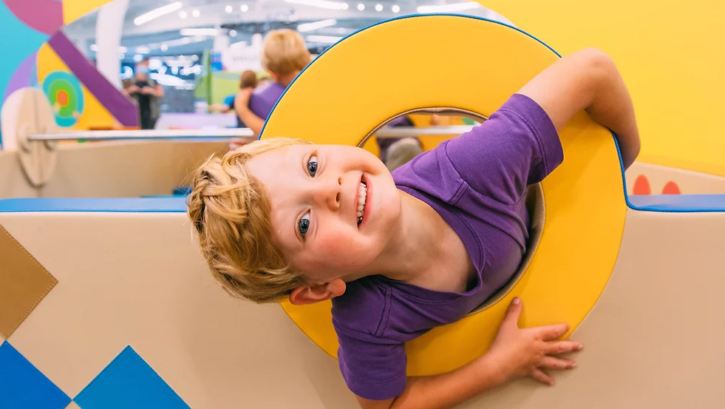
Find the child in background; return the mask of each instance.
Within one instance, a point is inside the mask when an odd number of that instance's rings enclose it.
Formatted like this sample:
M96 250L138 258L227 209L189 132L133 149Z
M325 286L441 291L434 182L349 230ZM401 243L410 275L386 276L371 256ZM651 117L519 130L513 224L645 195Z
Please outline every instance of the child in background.
M574 368L573 361L556 356L582 348L578 342L558 340L568 329L567 323L529 329L517 327L523 304L514 298L490 351L467 365L437 376L407 377L405 343L435 327L460 320L496 293L514 276L527 248L529 217L524 200L528 185L543 181L564 159L558 133L574 115L583 109L596 121L616 133L624 166L629 168L639 153L639 135L630 96L612 60L599 50L586 49L558 60L518 91L483 124L420 155L391 174L377 157L362 149L350 146L316 145L297 140L275 138L255 142L204 163L195 176L188 212L213 275L231 295L257 302L271 302L286 297L296 306L332 299L332 315L340 346L338 357L342 375L363 408L438 408L454 406L517 377L528 376L550 386L555 382L547 371Z
M235 110L235 102L239 93L243 92L247 90L254 90L257 86L257 76L255 72L251 70L245 70L240 76L240 83L239 87L240 91L229 101L227 105L229 111L235 112L237 121L237 128L245 128L246 126L239 116ZM234 145L241 143L241 141L233 139L230 143Z
M251 70L246 70L240 75L239 90L243 90L249 88L253 89L257 87L258 83L257 76L255 72ZM224 98L223 104L214 104L209 107L210 112L226 113L234 110L234 102L236 95L235 93ZM240 125L241 121L238 120L238 128L244 128L243 123Z
M264 124L272 109L287 87L294 79L311 61L311 56L301 35L295 31L287 29L270 31L264 39L261 61L261 65L271 75L273 82L255 92L251 89L242 90L236 95L234 106L238 116L248 128L252 129L255 135L259 135Z

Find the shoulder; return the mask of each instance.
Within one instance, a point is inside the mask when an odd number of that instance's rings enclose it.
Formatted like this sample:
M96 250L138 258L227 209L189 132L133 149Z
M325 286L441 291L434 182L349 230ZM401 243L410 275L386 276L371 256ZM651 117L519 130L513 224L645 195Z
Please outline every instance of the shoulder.
M277 98L285 91L285 87L280 84L276 83L269 83L269 84L259 87L254 91L253 96L256 96L264 98Z
M463 180L459 172L452 164L448 157L446 150L450 141L445 141L432 150L421 153L412 160L392 172L394 180L399 189L410 193L411 189L420 192L449 204L455 204L460 197L464 184Z
M384 323L390 311L391 293L391 288L374 277L366 277L347 283L347 290L343 295L332 299L332 306L333 323L337 331L374 335L380 335L384 329Z

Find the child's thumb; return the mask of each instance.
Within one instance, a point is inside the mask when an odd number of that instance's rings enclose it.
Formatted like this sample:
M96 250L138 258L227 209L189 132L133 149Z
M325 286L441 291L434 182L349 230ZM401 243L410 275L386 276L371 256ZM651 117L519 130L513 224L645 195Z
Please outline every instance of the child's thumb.
M518 321L520 317L523 307L523 305L520 298L515 297L510 304L504 319L504 325L518 327Z

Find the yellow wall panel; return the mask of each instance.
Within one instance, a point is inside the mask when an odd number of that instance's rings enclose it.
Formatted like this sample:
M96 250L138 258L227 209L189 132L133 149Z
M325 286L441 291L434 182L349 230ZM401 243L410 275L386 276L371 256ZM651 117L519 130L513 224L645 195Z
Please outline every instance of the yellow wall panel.
M722 119L721 95L725 94L725 77L721 76L725 59L719 43L725 36L725 26L722 22L722 16L725 12L725 1L646 0L611 0L604 2L573 0L486 0L481 3L511 20L516 26L540 39L564 55L579 49L592 46L602 49L615 59L632 94L638 118L643 145L640 160L649 163L687 169L725 176L725 123Z

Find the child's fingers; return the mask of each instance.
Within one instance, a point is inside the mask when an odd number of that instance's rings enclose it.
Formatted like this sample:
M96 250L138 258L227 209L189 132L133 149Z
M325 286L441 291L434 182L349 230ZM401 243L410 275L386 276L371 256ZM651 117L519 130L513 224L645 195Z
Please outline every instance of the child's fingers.
M582 344L578 342L570 341L556 341L554 342L548 342L545 347L545 353L548 355L554 355L578 351L582 349Z
M563 370L566 369L573 369L576 365L574 361L562 359L554 357L549 356L545 356L541 361L539 366L543 368Z
M531 371L530 375L532 378L542 383L549 385L554 385L554 379L550 376L541 370L537 368L535 368Z
M552 341L558 339L568 331L569 325L565 323L561 324L553 325L538 328L539 334L543 340L548 341Z
M517 297L515 297L510 304L504 319L503 325L505 326L518 328L518 323L522 310L523 306L521 300Z

